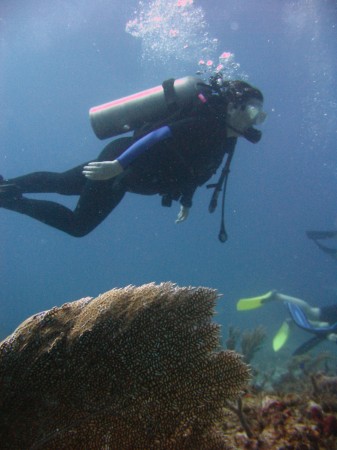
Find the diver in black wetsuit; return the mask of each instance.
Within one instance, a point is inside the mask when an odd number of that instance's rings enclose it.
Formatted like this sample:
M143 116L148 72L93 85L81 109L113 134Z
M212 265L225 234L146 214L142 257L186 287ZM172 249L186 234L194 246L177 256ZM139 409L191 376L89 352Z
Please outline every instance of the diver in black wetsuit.
M196 188L204 184L217 170L225 155L232 157L238 136L242 136L254 143L259 141L261 133L252 126L263 122L266 114L262 111L263 97L259 90L242 81L223 81L214 78L212 94L201 98L201 102L190 111L183 110L177 111L166 122L162 122L144 130L136 130L132 137L123 137L115 139L106 146L96 161L82 164L64 173L44 172L37 172L0 182L0 206L4 208L24 214L76 237L82 237L89 233L102 222L119 203L127 192L149 195L158 194L162 196L162 204L169 207L173 200L179 200L181 205L176 223L184 221L187 217ZM28 193L54 193L79 196L79 200L74 211L56 202L28 198L22 195ZM214 185L220 190L222 186Z

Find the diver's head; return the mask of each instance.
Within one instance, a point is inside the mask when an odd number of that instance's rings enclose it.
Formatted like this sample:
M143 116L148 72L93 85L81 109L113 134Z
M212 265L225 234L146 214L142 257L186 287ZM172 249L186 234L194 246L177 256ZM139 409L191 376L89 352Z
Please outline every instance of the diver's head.
M252 126L261 124L266 119L266 114L263 110L263 96L261 91L245 82L240 80L234 80L232 81L224 81L220 89L221 94L224 98L226 104L227 124L229 134L236 136L242 136L251 142L255 143L259 141L262 135L261 131L257 130Z

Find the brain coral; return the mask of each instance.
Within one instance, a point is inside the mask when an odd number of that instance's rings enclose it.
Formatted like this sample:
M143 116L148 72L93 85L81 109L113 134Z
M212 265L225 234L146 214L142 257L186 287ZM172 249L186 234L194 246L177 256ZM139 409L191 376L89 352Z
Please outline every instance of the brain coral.
M90 450L95 449L123 450L134 449L225 449L224 437L215 426L222 417L225 401L238 395L249 378L249 370L236 353L229 351L218 351L219 327L211 323L217 293L209 288L178 287L171 283L161 283L112 290L94 299L86 298L35 315L28 319L0 344L0 440L2 449Z

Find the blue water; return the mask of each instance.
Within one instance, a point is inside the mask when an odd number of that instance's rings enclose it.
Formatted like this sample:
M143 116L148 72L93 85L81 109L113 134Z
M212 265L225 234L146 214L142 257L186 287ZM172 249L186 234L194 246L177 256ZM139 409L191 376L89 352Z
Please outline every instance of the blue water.
M185 223L174 225L179 206L161 207L159 197L128 195L104 223L86 237L77 239L28 218L6 210L0 210L0 337L4 337L29 315L85 296L95 296L114 287L151 282L172 281L180 285L203 285L218 289L223 295L219 301L216 320L222 324L224 336L229 323L244 329L264 325L268 331L267 346L287 313L281 305L270 305L250 313L237 313L234 306L239 298L261 294L273 288L319 305L337 301L336 262L321 252L305 236L305 229L337 229L337 9L335 1L313 0L212 0L195 1L188 11L196 21L195 8L202 8L211 43L213 37L218 40L217 49L210 49L212 59L225 51L232 52L249 82L263 90L268 117L262 128L263 138L257 146L239 139L228 185L226 212L226 223L229 239L225 245L217 240L220 217L218 210L213 216L207 212L211 193L203 187L198 190L190 216ZM151 44L151 36L135 37L125 31L126 23L139 14L140 7L137 1L95 0L50 1L40 0L1 0L0 19L0 117L1 174L8 178L35 171L62 171L96 157L106 143L98 140L91 129L87 110L92 106L160 84L164 79L196 74L199 58L205 57L197 43L202 37L196 23L188 22L185 31L191 35L191 53L163 38L158 49L151 54L146 46ZM74 206L76 199L40 195ZM143 7L150 8L150 2L145 1Z

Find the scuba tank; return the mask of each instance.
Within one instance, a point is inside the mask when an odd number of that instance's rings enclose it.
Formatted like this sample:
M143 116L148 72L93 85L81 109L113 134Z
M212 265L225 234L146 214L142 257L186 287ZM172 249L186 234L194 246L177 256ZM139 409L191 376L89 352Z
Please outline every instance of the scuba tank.
M177 80L171 79L167 80L161 85L106 103L91 108L89 114L92 127L96 135L100 139L104 139L116 136L136 129L141 127L147 123L164 119L174 112L180 109L198 104L207 102L207 96L212 94L212 88L198 77L188 76Z

